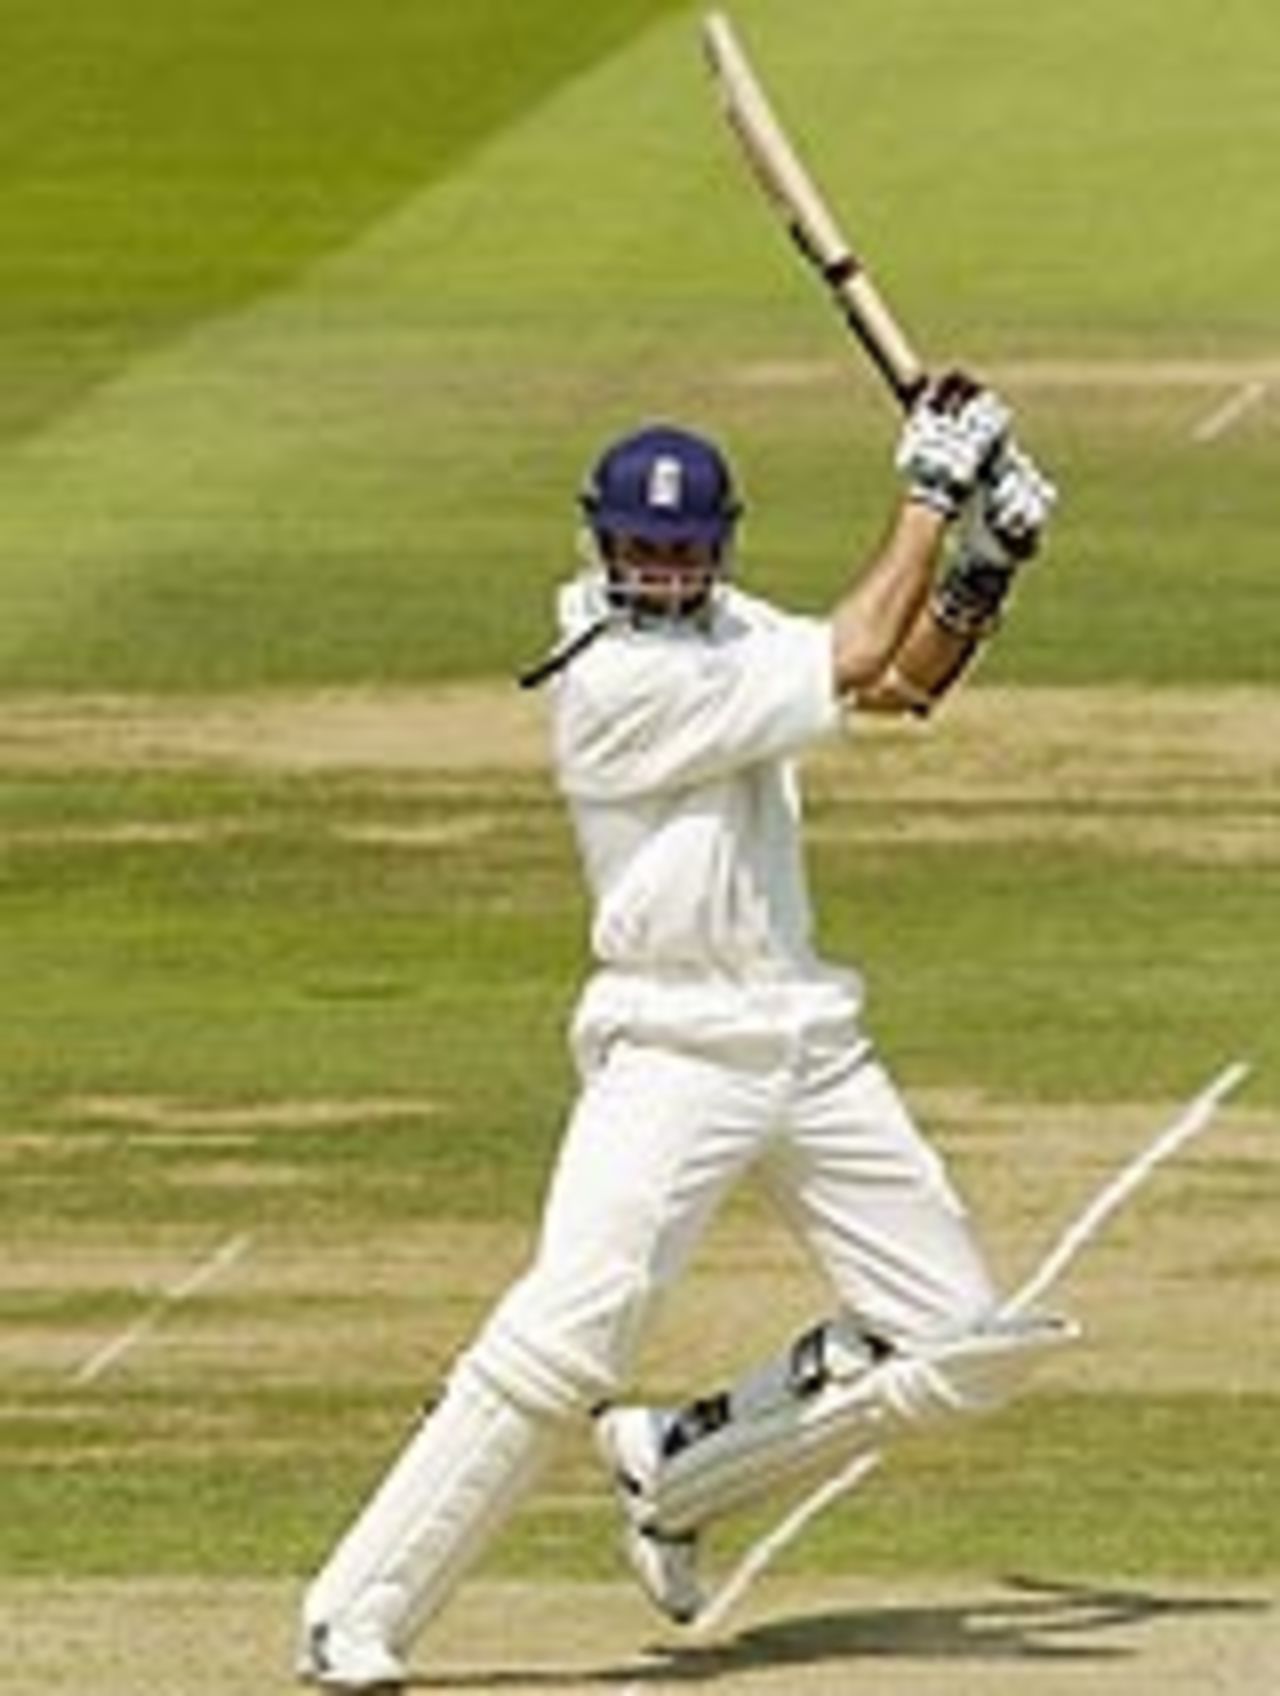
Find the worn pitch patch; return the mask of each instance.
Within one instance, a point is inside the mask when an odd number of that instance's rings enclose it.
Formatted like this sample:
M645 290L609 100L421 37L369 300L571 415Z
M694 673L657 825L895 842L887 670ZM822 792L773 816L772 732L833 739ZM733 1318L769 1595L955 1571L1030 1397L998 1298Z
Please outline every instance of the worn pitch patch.
M1280 1616L1273 1588L1255 1583L1019 1579L871 1580L851 1576L809 1581L770 1579L733 1626L705 1643L692 1643L658 1624L633 1590L622 1584L471 1582L422 1638L413 1659L411 1688L556 1696L671 1696L706 1684L725 1696L844 1696L864 1688L878 1696L1078 1696L1085 1687L1091 1696L1261 1696L1273 1689L1280 1660ZM90 1581L11 1580L0 1597L0 1624L8 1648L0 1668L0 1696L81 1696L88 1682L97 1696L153 1696L158 1689L196 1696L288 1691L299 1582L156 1578Z

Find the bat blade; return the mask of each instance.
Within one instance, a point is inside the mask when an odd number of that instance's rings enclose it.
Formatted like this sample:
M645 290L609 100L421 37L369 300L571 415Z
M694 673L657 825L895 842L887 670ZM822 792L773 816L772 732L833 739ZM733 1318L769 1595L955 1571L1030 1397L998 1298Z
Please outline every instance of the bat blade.
M787 228L797 248L824 281L850 327L902 406L910 406L928 381L923 362L862 264L776 115L732 23L722 11L706 15L701 29L704 51L723 112L751 172Z

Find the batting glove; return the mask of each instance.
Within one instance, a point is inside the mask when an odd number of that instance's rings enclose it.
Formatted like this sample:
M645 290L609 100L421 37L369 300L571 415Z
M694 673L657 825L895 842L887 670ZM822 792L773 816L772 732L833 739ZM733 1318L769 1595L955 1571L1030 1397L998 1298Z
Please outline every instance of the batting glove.
M1057 498L1056 488L1023 450L1007 441L993 465L982 477L977 498L970 505L951 558L934 594L933 606L940 623L955 632L978 641L995 630L1018 567L1034 555Z
M1011 416L1009 406L997 395L960 371L951 371L933 383L913 408L902 430L895 457L896 467L906 480L908 498L933 508L949 519L955 517L971 495L985 467L993 462L1008 434Z
M988 474L981 480L979 497L974 504L965 543L968 552L981 556L986 562L1010 569L1034 556L1058 499L1057 489L1032 458L1012 441L1007 441Z

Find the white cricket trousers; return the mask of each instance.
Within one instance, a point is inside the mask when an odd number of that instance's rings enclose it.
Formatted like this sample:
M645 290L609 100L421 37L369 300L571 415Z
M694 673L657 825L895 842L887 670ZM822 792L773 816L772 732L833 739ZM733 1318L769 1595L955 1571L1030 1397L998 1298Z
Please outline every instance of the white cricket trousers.
M415 1434L314 1582L304 1604L304 1669L331 1682L360 1686L399 1673L402 1655L539 1473L556 1423L615 1394L624 1382L654 1300L676 1280L728 1187L752 1168L830 1281L833 1304L891 1342L918 1343L962 1334L996 1306L993 1289L956 1195L858 1028L856 995L837 978L730 990L637 981L603 974L589 987L574 1032L584 1083L554 1172L534 1264L503 1299L453 1373L444 1399Z
M680 1276L719 1202L737 1179L753 1169L784 1219L829 1280L834 1305L893 1343L910 1343L964 1332L991 1313L997 1298L968 1219L935 1151L923 1139L857 1023L857 999L840 976L732 990L632 981L606 974L587 992L574 1034L584 1080L552 1180L535 1261L497 1309L470 1356L478 1368L523 1404L552 1415L614 1396L625 1380L652 1303Z

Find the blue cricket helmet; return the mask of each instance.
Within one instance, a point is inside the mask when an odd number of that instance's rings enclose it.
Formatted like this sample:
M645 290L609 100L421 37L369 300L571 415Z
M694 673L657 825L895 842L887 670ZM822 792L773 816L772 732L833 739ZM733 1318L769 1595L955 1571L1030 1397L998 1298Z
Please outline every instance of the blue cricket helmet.
M726 548L742 510L727 462L715 444L698 435L670 425L653 425L618 440L603 453L591 472L579 502L602 550L607 553L609 538L621 535L639 537L656 542L685 541L710 544L718 555Z

